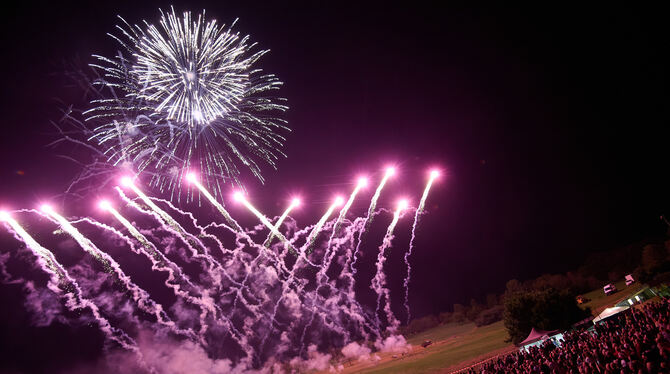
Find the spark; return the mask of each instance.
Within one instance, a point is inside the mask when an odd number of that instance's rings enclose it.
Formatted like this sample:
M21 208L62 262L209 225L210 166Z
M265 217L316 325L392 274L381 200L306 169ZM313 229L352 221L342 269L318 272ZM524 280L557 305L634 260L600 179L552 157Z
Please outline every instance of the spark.
M147 249L152 250L150 251L155 252L153 247L150 243L148 239L137 230L133 224L120 214L118 210L114 208L108 200L102 200L98 203L101 210L111 213L113 217L119 221L131 234L134 237ZM162 262L163 258L162 257L157 259Z
M381 246L380 245L376 266L376 273L372 281L371 287L377 294L377 305L375 315L378 327L380 325L379 314L382 296L385 298L385 305L384 309L391 332L395 331L399 325L399 323L392 312L390 305L390 292L386 286L386 277L383 271L383 267L386 260L385 253L391 246L393 238L393 233L400 217L401 212L407 208L409 204L406 199L401 199L398 203L391 222L388 227Z
M202 241L189 233L174 219L166 212L160 208L145 194L133 183L127 186L137 194L140 199L152 210L156 217L166 229L170 229L184 240L193 256L203 261L210 270L216 269L223 270L222 264L209 254L206 247ZM214 278L219 286L220 277L217 274ZM124 199L126 199L120 188L117 187L118 191ZM223 273L226 277L232 280L224 271ZM142 211L135 203L134 207ZM213 199L214 203L220 205Z
M274 225L259 211L251 204L241 191L236 191L233 195L234 200L241 203L260 220L262 224L266 226L270 230L272 234L280 239L283 243L289 244L288 240L284 236L281 232L278 231L278 227Z
M372 198L360 232L358 236L358 239L356 247L352 255L351 268L352 274L356 274L357 270L355 266L357 259L357 255L359 251L364 233L366 232L372 222L374 216L373 214L376 208L377 203L382 191L388 180L390 178L396 174L396 169L392 166L388 166L385 170L384 174ZM350 287L353 288L354 284L352 280Z
M311 247L317 236L321 230L322 227L332 214L335 209L340 206L344 203L344 199L340 196L336 196L336 197L326 212L317 223L310 233L307 238L306 244L307 248Z
M407 315L406 323L409 323L411 317L411 313L409 305L409 284L411 280L411 265L408 258L411 256L414 244L416 228L417 228L420 216L424 209L427 198L434 181L440 176L440 171L436 169L432 169L429 173L429 178L423 193L418 207L415 213L414 222L412 227L410 243L409 244L408 250L405 254L404 261L407 267L407 275L403 282L404 290L404 305Z
M69 234L84 250L100 261L108 272L115 275L122 285L126 287L127 291L132 294L133 299L142 310L155 316L158 322L171 328L173 332L196 338L195 333L190 330L181 330L167 315L161 305L153 301L145 290L136 285L123 271L118 263L98 248L85 236L61 215L54 210L49 204L43 204L42 211L57 222L63 230Z
M267 247L271 244L272 240L274 237L274 231L279 229L283 222L288 216L293 209L300 206L301 200L297 197L292 199L290 204L277 221L274 226L273 226L275 230L271 230L271 231L263 245Z
M28 248L32 249L34 253L40 257L54 274L56 274L62 281L66 276L64 270L56 260L52 252L40 245L33 237L29 235L21 225L13 218L9 212L1 211L0 214L0 222L6 222L11 228L24 242Z
M207 19L204 12L193 15L190 11L179 15L172 9L162 13L157 23L145 21L143 26L134 25L119 17L121 24L117 26L118 35L110 35L128 53L119 53L111 58L94 54L95 63L90 65L104 78L94 81L100 96L91 101L89 109L83 113L93 129L86 142L100 151L111 165L130 164L135 170L152 175L150 185L179 196L182 191L183 171L194 165L199 166L203 174L202 180L215 195L220 194L221 185L232 181L238 183L242 168L247 168L257 179L264 181L260 161L276 170L278 158L285 156L281 149L285 140L282 134L290 130L280 115L288 109L284 99L274 96L283 84L275 75L263 72L256 64L270 50L257 50L249 36L242 36L230 26L219 24L215 19Z
M207 199L223 216L226 221L235 229L240 232L243 231L242 229L220 202L201 184L194 172L189 172L186 176L187 181L192 184L196 186L197 188Z
M352 192L349 198L344 206L341 210L337 220L333 228L333 233L335 233L339 225L344 218L351 207L357 195L361 189L365 188L368 184L368 179L365 177L360 177L357 182L356 186Z
M347 202L341 210L337 219L333 226L332 232L327 244L322 264L322 267L319 273L318 280L321 284L324 278L328 279L326 273L330 265L335 254L335 252L332 247L332 242L336 235L340 225L353 203L353 202L359 191L367 185L368 181L366 177L360 177Z
M385 267L399 222L415 205L406 199L399 199L392 209L377 209L376 204L384 186L395 173L395 169L387 167L370 203L374 207L364 216L349 220L354 201L369 182L365 176L357 178L348 199L344 196L333 197L326 212L316 224L301 228L289 216L301 203L297 197L291 199L275 223L253 206L253 200L241 189L233 192L232 198L256 216L269 232L263 245L256 244L249 234L258 232L260 225L251 231L233 228L222 220L202 226L191 212L182 210L168 200L149 196L135 175L126 175L117 182L124 187L117 187L124 209L118 207L114 199L97 199L97 205L118 228L97 221L91 218L65 219L54 206L43 203L41 215L54 222L86 251L101 261L114 278L114 290L100 290L113 293L119 297L129 296L134 303L126 305L137 315L151 317L147 324L156 323L169 327L169 331L185 337L215 356L219 340L230 338L239 348L236 354L223 355L244 369L260 369L273 355L282 360L290 360L293 354L302 355L307 348L326 335L340 342L363 341L370 343L396 333L399 323L391 308L391 289ZM120 265L97 244L98 239L125 244L133 253L149 258L151 271L161 272L160 279L173 290L180 309L167 309L175 320L124 272ZM353 286L356 279L349 266L358 240L365 232L366 225L376 214L388 212L393 216L378 247L375 273L369 285L375 293L370 306L358 301ZM70 286L67 274L51 252L39 246L13 219L14 212L38 212L34 210L10 211L0 209L0 227L4 226L36 254L39 264L50 276L68 297L81 292ZM226 213L221 198L217 199L201 181L202 174L191 169L184 169L181 178ZM106 335L131 350L137 350L134 341L120 330L111 330L105 319L99 319L100 327L112 332ZM140 230L125 212L125 206L158 221L154 227ZM322 231L328 231L329 239L318 253L319 261L310 261L305 251L317 240ZM423 210L431 187L440 175L439 170L431 170L417 210ZM78 229L85 222L103 230L103 235L85 237ZM282 252L268 249L276 236L289 250ZM118 321L134 332L144 319ZM283 353L276 346L288 343L295 347L295 353ZM223 230L235 245L225 248L224 239L215 230ZM215 257L209 252L217 247L222 252ZM123 189L131 191L136 195L128 199ZM286 257L289 252L298 253L295 260ZM183 268L181 262L198 265ZM189 277L185 270L194 271L196 276ZM413 235L420 215L416 213ZM298 251L293 244L305 242ZM69 308L86 304L68 303ZM179 264L170 260L177 255ZM344 261L335 260L341 253Z
M396 170L394 166L390 166L385 169L385 173L376 190L371 200L370 206L369 206L366 218L366 223L365 230L370 225L373 217L372 213L375 211L377 203L382 191L388 180L396 174ZM359 243L360 246L360 240Z
M41 204L40 210L50 217L54 219L61 227L67 233L87 252L93 256L104 265L107 270L110 270L111 264L105 256L83 235L68 221L63 216L56 212L50 204Z
M51 277L50 283L54 286L49 288L61 295L64 291L66 300L65 304L68 309L72 311L79 309L86 309L90 310L97 324L109 339L115 341L126 349L135 353L140 363L143 367L148 368L138 347L135 341L120 329L112 327L107 319L103 317L97 305L91 300L84 298L83 293L80 287L67 271L56 259L52 252L38 243L8 212L2 211L0 214L0 221L5 222L9 225L11 229L26 246L43 261L42 267ZM41 207L53 212L50 205L45 204Z

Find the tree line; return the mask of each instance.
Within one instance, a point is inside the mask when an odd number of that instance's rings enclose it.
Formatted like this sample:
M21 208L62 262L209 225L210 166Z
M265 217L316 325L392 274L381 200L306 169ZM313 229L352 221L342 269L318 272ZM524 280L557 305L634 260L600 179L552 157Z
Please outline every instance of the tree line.
M577 306L576 296L596 289L601 289L605 284L619 280L631 273L636 281L653 285L670 282L670 232L662 238L649 239L612 250L593 253L589 255L577 270L561 274L542 274L536 278L523 281L512 279L507 282L504 292L500 294L489 293L481 300L471 299L469 304L454 304L451 310L434 315L413 319L408 325L401 327L401 333L411 335L442 324L453 323L458 324L473 323L477 326L482 326L503 320L511 342L517 344L525 338L533 327L545 330L568 329L575 323L589 316L592 311Z

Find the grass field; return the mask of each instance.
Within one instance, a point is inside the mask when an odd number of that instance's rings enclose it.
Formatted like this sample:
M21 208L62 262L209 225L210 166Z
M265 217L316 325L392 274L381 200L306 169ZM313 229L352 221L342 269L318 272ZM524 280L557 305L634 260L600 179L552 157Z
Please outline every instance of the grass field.
M501 321L478 329L472 324L459 325L455 324L442 325L411 337L408 341L414 346L409 353L404 355L397 355L395 359L391 353L380 355L381 361L375 364L368 362L359 362L345 368L344 373L431 373L443 371L448 368L452 368L478 358L484 358L487 354L494 355L500 351L513 348L511 344L505 342L507 334ZM426 348L420 346L421 342L428 339L434 343Z
M590 307L594 316L596 316L606 308L614 305L621 300L629 297L629 296L643 288L643 285L639 283L635 283L627 287L624 280L614 283L618 291L618 292L608 296L605 295L602 288L597 289L583 295L585 297L591 300L587 303L583 304L583 307Z
M342 373L364 373L368 374L397 373L447 373L499 354L517 349L510 343L505 342L508 336L501 320L488 326L477 327L473 324L453 324L441 325L408 338L408 342L412 344L412 350L404 355L389 353L379 354L381 361L374 363L370 361L347 363ZM582 307L590 307L595 317L605 309L628 297L641 289L643 285L636 283L627 288L624 281L614 283L619 291L607 297L601 288L595 290L583 295L591 300ZM434 343L424 349L420 344L426 340L430 340Z

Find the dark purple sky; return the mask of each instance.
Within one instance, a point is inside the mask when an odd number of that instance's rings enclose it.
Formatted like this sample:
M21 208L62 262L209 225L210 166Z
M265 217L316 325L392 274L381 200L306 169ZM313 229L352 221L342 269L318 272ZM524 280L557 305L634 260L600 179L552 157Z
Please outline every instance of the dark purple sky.
M413 262L412 304L415 315L440 312L455 303L503 290L506 280L574 269L589 252L611 248L665 232L658 215L670 212L666 175L668 169L667 24L659 9L612 3L601 7L511 8L470 9L457 6L435 8L414 1L394 8L387 2L363 5L357 2L291 3L175 1L176 10L207 8L208 15L227 23L239 16L238 29L271 50L260 65L286 82L282 92L291 107L287 117L293 130L284 148L289 158L280 162L278 172L268 170L266 186L247 178L251 196L268 215L279 214L285 200L293 191L303 192L307 205L295 216L303 225L312 222L326 209L326 200L337 190L347 194L357 173L374 173L391 161L401 169L397 180L390 184L382 203L389 204L398 196L420 197L426 169L436 164L449 174L434 187L419 233ZM117 46L105 33L113 31L117 13L134 22L156 19L161 2L107 2L48 5L29 4L3 17L2 135L0 139L0 204L13 208L31 207L44 198L61 194L77 169L56 155L61 152L44 146L56 137L48 121L58 119L58 98L70 100L76 97L56 76L62 62L78 58L86 62L92 53L109 53ZM406 234L399 235L397 249L406 250Z

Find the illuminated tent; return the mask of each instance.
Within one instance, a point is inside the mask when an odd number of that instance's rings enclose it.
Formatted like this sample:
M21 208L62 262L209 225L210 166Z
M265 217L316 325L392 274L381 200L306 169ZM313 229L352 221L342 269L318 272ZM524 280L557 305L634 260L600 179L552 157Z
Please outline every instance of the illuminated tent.
M525 346L541 341L548 339L550 337L559 333L559 330L546 331L533 328L526 339L519 344L519 346Z
M595 324L600 321L619 313L625 310L629 309L629 306L614 306L616 307L607 308L595 318L593 319L593 323Z

